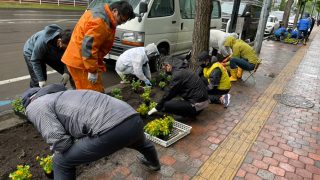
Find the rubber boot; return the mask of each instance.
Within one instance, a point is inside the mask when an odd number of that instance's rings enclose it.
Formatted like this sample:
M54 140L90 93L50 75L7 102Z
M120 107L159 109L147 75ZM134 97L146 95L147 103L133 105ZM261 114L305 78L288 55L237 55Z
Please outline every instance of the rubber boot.
M243 73L243 69L239 67L238 66L237 74L237 78L240 79L242 78Z
M230 72L231 74L230 81L233 82L237 81L237 71L238 71L236 67L235 69L231 69Z

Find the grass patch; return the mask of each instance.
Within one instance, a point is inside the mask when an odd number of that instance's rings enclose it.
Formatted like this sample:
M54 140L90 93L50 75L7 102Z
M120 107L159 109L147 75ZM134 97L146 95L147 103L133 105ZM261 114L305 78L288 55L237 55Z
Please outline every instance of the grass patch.
M21 4L18 2L1 2L0 4L0 8L3 9L14 9L18 8L25 9L46 9L63 10L72 10L79 11L83 11L87 8L84 6L79 6L79 5L74 7L73 5L62 5L58 6L57 4L41 4L41 5L38 3L21 3Z

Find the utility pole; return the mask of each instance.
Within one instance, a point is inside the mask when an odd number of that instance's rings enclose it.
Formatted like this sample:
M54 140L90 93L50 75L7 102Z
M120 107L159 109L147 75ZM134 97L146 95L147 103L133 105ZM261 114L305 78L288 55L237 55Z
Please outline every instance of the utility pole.
M228 31L226 31L230 33L235 32L236 28L238 14L241 0L234 0L233 8L230 21L230 25Z
M271 6L271 1L273 0L264 0L262 10L260 16L259 23L255 39L254 47L255 51L259 54L262 46L262 43L265 29L267 20L269 15L269 11Z

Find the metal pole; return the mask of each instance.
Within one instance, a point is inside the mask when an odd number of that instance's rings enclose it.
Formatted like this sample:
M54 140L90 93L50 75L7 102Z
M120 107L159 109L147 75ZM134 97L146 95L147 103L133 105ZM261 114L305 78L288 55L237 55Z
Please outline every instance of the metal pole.
M42 4L41 0L40 1L40 6Z
M237 20L239 9L240 4L241 0L234 0L233 8L230 21L230 25L228 30L227 32L231 33L235 31L237 22Z
M262 10L260 16L259 23L256 36L255 39L254 47L255 51L259 54L261 50L263 38L267 20L269 15L269 11L271 6L271 1L273 0L264 0Z
M58 1L58 7L60 4L59 0Z
M75 0L74 1L74 8L75 6Z

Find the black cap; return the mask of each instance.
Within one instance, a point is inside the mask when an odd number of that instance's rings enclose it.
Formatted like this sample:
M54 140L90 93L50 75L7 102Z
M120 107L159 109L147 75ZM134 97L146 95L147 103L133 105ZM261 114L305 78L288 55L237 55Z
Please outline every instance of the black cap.
M198 61L203 61L209 59L210 59L209 53L206 51L202 51L198 56Z

